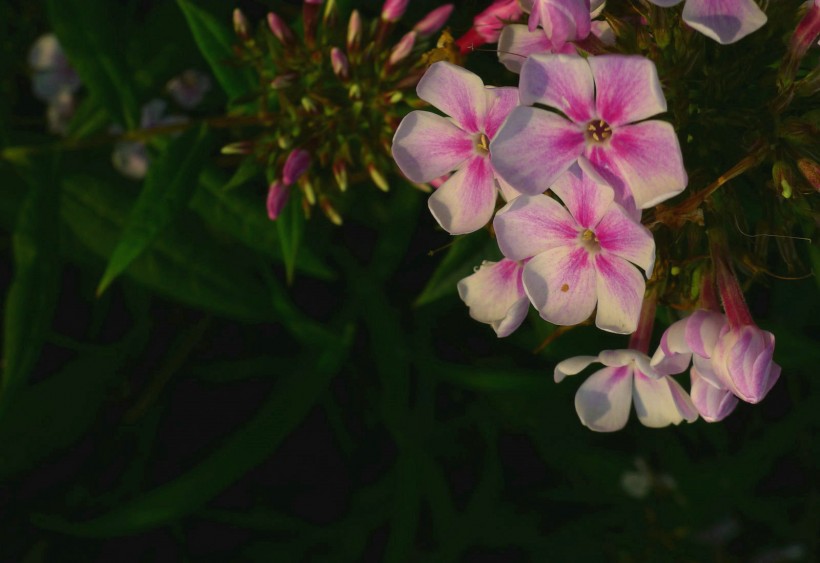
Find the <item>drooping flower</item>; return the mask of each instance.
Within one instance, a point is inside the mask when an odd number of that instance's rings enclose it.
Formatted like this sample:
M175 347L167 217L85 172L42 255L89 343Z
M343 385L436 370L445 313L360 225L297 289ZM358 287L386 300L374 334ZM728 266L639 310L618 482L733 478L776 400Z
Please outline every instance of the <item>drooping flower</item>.
M432 64L419 83L417 89L418 96L445 113L450 119L425 111L413 111L403 119L394 136L392 148L393 157L404 175L413 182L426 183L451 171L455 171L446 182L433 193L429 200L429 208L440 225L451 234L460 234L475 231L488 223L494 211L497 190L494 169L490 161L489 145L501 124L518 101L518 89L509 87L499 88L486 87L478 76L463 68L442 61Z
M684 22L699 32L722 44L734 43L763 26L767 20L767 16L757 5L754 0L685 0L682 18ZM670 7L678 4L683 0L648 0L654 4L663 7Z
M176 103L185 109L191 109L199 104L212 87L212 82L211 78L208 74L192 69L188 69L172 79L167 83L166 88L169 93Z
M505 22L518 20L523 12L519 0L495 0L489 7L474 17L473 27L455 42L463 55L471 50L486 43L495 43L498 39Z
M485 261L475 273L459 281L457 286L460 297L469 308L470 315L474 320L491 325L498 337L506 337L517 329L525 319L529 306L529 301L525 293L522 280L523 262L504 258L498 262Z
M551 190L564 202L566 208L546 195L520 196L499 211L493 223L501 250L506 257L517 260L533 257L524 268L523 281L526 293L545 320L560 325L575 325L589 317L597 305L596 325L603 330L619 333L632 333L636 328L645 289L645 279L632 264L636 264L649 275L654 264L655 246L651 233L631 217L614 199L613 190L583 158L551 186Z
M658 428L681 423L684 419L691 423L699 416L687 393L673 378L659 374L650 366L649 357L639 351L628 349L603 351L597 356L580 356L567 359L557 365L554 374L555 382L561 382L564 377L577 374L594 362L602 363L606 367L592 374L578 389L575 399L575 407L581 422L592 430L600 432L610 432L619 430L625 426L629 416L630 408L633 402L640 422L647 427Z
M529 56L522 69L519 89L521 105L512 111L491 144L492 163L502 178L526 194L542 193L582 155L589 159L597 170L615 190L616 201L631 211L650 207L683 191L687 183L679 143L672 125L666 122L646 119L666 110L666 103L654 65L650 60L637 56L608 55L587 58L552 54ZM565 117L554 112L529 106L543 104L562 112Z

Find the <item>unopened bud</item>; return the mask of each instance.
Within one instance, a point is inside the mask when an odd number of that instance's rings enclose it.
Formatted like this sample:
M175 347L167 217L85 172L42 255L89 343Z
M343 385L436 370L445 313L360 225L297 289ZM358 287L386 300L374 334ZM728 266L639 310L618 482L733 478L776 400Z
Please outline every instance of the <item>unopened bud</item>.
M381 13L381 19L390 22L396 22L403 16L409 4L409 0L385 0Z
M808 158L800 158L797 162L797 167L808 182L814 189L815 191L820 192L820 164Z
M792 194L792 185L794 181L793 172L789 165L782 161L776 161L773 166L772 171L772 175L775 186L781 193L785 199L789 199Z
M318 26L319 12L322 0L305 0L303 6L303 27L306 41L309 46L313 47L315 44L316 31Z
M400 91L396 91L389 96L389 102L393 104L395 104L399 102L403 99L403 93Z
M376 186L381 190L385 192L389 191L389 185L386 179L373 163L367 164L367 169L370 176Z
M789 44L789 56L796 60L800 60L815 41L820 32L820 0L816 0L810 4L807 11L796 27Z
M412 50L417 36L416 32L410 31L402 37L398 43L393 47L388 60L388 67L393 66L408 56Z
M316 105L313 100L306 96L301 98L301 104L304 109L309 113L317 113L318 109Z
M345 54L338 47L333 47L330 54L331 62L334 73L342 80L347 80L349 73L349 63Z
M267 22L270 29L274 36L284 45L288 45L292 43L294 39L294 36L292 32L285 22L275 13L272 12L267 14Z
M326 216L334 225L338 226L342 225L343 221L341 216L331 204L329 200L325 197L323 195L320 199L319 203L322 210Z
M360 14L357 10L353 10L349 20L347 34L347 49L349 53L355 52L358 48L360 44L362 28L362 22Z
M252 141L240 141L238 142L231 143L222 147L221 153L227 155L246 155L251 153L254 145Z
M361 89L359 85L354 83L349 86L348 92L349 98L353 100L357 100L361 99Z
M247 19L243 13L238 7L233 12L233 24L234 30L237 36L244 41L246 41L250 38L249 31L249 25Z
M306 200L308 204L312 206L316 204L316 197L314 188L307 176L300 178L299 185L303 192Z
M291 144L291 143L290 139L286 136L285 135L281 135L277 137L277 145L283 150L290 148Z
M270 184L266 202L268 217L272 220L276 220L287 203L290 192L289 188L278 180L275 180Z
M346 192L348 185L348 177L346 163L342 160L337 160L332 167L334 178L341 192Z
M451 14L454 8L454 4L446 4L431 11L412 28L421 36L429 36L435 33L441 29Z
M285 185L291 185L297 181L309 168L311 161L310 154L306 151L302 149L294 149L288 156L283 167L283 181Z
M338 17L338 9L336 0L329 0L325 6L323 17L323 25L326 27L335 27L336 22Z
M275 90L279 90L287 88L292 86L293 82L296 77L296 75L292 73L277 76L271 81L270 85L271 89Z

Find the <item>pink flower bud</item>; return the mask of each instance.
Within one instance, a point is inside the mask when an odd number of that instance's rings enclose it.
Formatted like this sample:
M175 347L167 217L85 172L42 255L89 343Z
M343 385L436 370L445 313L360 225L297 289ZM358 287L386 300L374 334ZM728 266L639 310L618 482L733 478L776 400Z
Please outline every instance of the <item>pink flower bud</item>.
M249 39L249 25L247 19L243 13L238 7L233 12L233 24L234 30L238 37L244 41Z
M270 184L266 202L268 217L272 220L276 220L281 213L288 200L290 189L277 179Z
M267 22L271 31L283 45L288 45L293 41L294 37L293 33L284 21L275 13L272 12L267 14Z
M349 68L348 60L345 54L337 47L333 47L330 54L332 67L335 74L344 81L348 78Z
M283 181L286 186L294 184L309 168L311 161L310 154L306 151L302 149L294 149L288 156L283 168Z
M820 0L815 0L810 5L806 13L797 26L794 33L791 38L789 48L791 56L798 60L803 57L820 33Z
M398 43L393 47L388 60L388 66L393 66L408 56L412 50L414 46L416 38L416 31L410 31L402 37Z
M381 13L381 19L390 22L396 22L403 16L409 3L409 0L385 0Z
M810 185L818 192L820 192L820 165L812 160L805 158L800 158L797 162L797 166Z
M347 33L347 47L349 53L354 50L359 46L362 29L362 22L360 14L357 10L353 10L350 16Z
M451 14L454 8L454 4L446 4L431 11L412 28L420 35L425 36L432 35L442 28Z
M711 359L715 373L723 385L742 400L751 403L757 403L763 399L780 377L781 367L772 361L775 343L774 335L751 324L739 327L724 326L720 334Z

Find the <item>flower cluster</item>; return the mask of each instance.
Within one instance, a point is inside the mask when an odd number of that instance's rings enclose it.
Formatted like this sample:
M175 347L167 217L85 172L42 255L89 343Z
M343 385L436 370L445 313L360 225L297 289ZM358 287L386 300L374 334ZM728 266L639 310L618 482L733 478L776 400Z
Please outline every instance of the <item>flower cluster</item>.
M542 319L559 326L577 326L593 316L599 330L632 335L628 349L566 359L555 368L555 381L580 372L595 361L606 366L588 378L576 394L576 408L583 424L596 431L614 431L626 425L632 403L642 424L655 428L703 417L707 421L722 420L741 401L756 403L763 399L781 374L773 360L774 336L756 326L744 302L731 262L732 254L720 229L703 230L705 213L713 213L710 196L723 184L772 156L759 147L714 183L680 201L689 181L677 128L699 107L677 92L672 124L659 65L668 56L694 61L686 48L706 48L692 38L693 30L721 44L735 43L765 25L768 15L752 0L687 0L682 6L680 27L665 9L681 1L653 0L641 11L609 13L603 2L586 0L531 0L518 3L498 0L475 18L475 27L457 42L463 53L482 43L497 41L499 61L519 76L517 87L487 87L478 75L446 61L432 64L417 86L418 96L442 113L414 110L403 119L393 138L392 155L403 174L413 182L434 185L428 208L441 227L454 236L491 226L503 258L497 262L484 262L474 274L458 282L458 292L474 319L490 325L500 338L509 335L524 322L531 303ZM819 33L816 0L796 29L782 68L796 67ZM648 351L658 300L695 312L669 327L653 356ZM700 228L694 240L710 245L708 257L679 257L669 230L692 224ZM798 72L780 70L781 94L772 102L776 112L784 112L796 92L818 90L812 74L794 84ZM688 272L703 285L683 304L679 263L697 263ZM817 168L804 144L799 149L809 184ZM689 369L692 382L688 393L673 376ZM778 197L789 198L783 186L790 185L779 166ZM719 290L724 310L718 305L714 287ZM666 247L655 248L659 232Z
M255 70L261 86L258 99L238 110L257 116L265 129L254 137L228 145L223 152L246 154L267 172L269 187L267 201L268 216L277 220L294 191L298 191L302 208L307 216L317 204L329 220L338 225L342 223L343 195L351 184L368 178L381 191L389 190L388 180L390 139L400 118L415 101L411 91L425 70L418 57L427 49L431 38L445 23L453 9L453 4L446 4L432 11L397 40L390 39L408 7L408 0L386 0L376 21L368 21L355 9L346 22L340 22L336 2L304 1L302 8L303 35L298 35L277 13L269 13L266 21L255 34L242 12L234 11L234 27L240 41L235 50L240 61Z

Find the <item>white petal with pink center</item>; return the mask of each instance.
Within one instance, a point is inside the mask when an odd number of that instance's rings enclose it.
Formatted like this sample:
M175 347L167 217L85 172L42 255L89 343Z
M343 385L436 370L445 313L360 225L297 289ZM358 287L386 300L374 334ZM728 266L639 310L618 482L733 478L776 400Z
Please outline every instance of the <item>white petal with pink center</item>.
M546 196L521 196L505 206L497 213L493 225L502 254L512 259L521 260L532 257L555 246L572 245L578 235L578 228L570 213L555 200Z
M446 118L429 112L416 110L410 113L401 122L394 136L392 150L393 156L403 174L413 182L429 182L457 168L473 155L474 143L470 135Z
M640 56L620 56L602 60L598 57L590 57L587 61L594 78L595 90L595 103L598 117L614 127L643 120L666 111L667 107L655 66L650 60Z
M458 282L459 296L469 308L471 318L480 322L490 324L500 338L507 336L517 329L526 316L529 304L524 292L521 278L523 265L519 262L505 258L498 262L484 262L477 272Z
M442 185L433 192L428 201L428 206L436 221L450 234L464 234L478 230L490 221L494 210L497 193L489 160L481 156L474 156Z
M486 97L484 84L479 76L461 67L444 62L431 65L417 85L417 93L419 97L453 118L456 124L469 133L477 133L483 129L486 110Z
M528 262L524 270L523 280L525 290L530 300L539 311L542 317L549 322L560 325L574 325L584 321L592 314L597 301L596 286L596 274L589 255L585 248L562 246L541 253Z
M595 85L589 63L582 57L570 55L536 55L527 59L523 66L519 83L520 98L523 105L531 105L538 103L558 109L572 121L585 123L595 117Z

